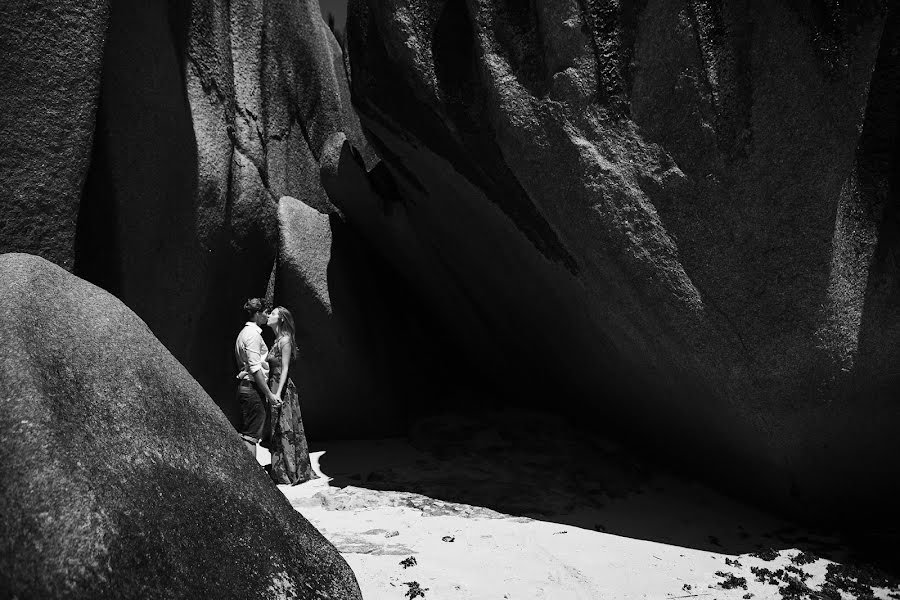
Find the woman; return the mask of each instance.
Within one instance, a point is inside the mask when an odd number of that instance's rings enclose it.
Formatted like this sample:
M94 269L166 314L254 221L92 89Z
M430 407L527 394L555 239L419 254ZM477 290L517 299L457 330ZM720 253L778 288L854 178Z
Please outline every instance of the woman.
M313 478L307 443L301 418L297 390L288 375L292 360L296 358L295 327L291 313L283 307L277 307L270 312L267 324L275 333L275 341L266 358L270 368L268 384L275 397L282 400L280 407L272 407L272 438L270 442L271 458L271 466L270 477L278 484L298 484Z

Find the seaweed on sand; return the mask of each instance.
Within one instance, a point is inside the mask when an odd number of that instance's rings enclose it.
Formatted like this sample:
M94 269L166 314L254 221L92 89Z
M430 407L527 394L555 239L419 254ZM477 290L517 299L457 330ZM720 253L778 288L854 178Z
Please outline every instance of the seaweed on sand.
M408 586L408 590L406 591L405 595L409 600L413 600L418 597L425 598L425 591L428 591L429 588L421 588L420 584L416 581L404 582L403 584Z
M780 555L779 551L772 548L766 548L756 552L749 554L760 559L766 561L771 561L776 559Z
M720 571L716 571L716 575L725 579L718 584L724 589L732 589L740 587L745 590L747 589L747 580L743 577L738 577L731 573Z

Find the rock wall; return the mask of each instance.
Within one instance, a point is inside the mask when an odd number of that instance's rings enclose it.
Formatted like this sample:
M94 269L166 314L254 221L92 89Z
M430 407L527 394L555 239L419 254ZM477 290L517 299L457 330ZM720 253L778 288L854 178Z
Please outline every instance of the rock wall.
M15 250L42 255L69 269L73 267L76 224L82 189L88 169L101 76L101 64L108 18L107 1L85 0L76 2L52 1L35 8L24 2L7 3L0 28L0 53L4 57L0 69L0 103L4 107L0 119L0 141L3 147L0 160L0 253Z
M22 254L0 255L1 335L0 363L6 375L0 384L0 566L0 597L17 598L362 598L354 575L335 548L286 501L251 455L217 406L176 359L159 342L144 322L118 299L41 258Z
M340 48L311 2L115 0L8 12L3 18L3 138L0 249L37 253L110 291L131 307L230 417L234 417L232 347L245 298L268 292L296 313L305 354L298 366L313 437L399 433L410 408L450 405L477 412L481 394L467 404L445 390L463 385L492 392L501 404L556 406L590 427L618 433L705 473L741 472L724 483L794 510L835 514L890 495L896 486L900 309L897 258L899 11L878 0L845 5L819 0L656 0L511 2L502 0L352 0L348 28L352 92L367 132L352 109Z
M341 217L320 186L318 162L324 140L335 131L345 132L371 164L376 160L351 106L342 52L314 2L198 0L190 3L138 0L65 6L46 2L38 11L5 16L3 42L13 60L3 64L8 111L2 124L3 138L14 151L2 158L3 196L2 249L41 255L114 293L140 315L231 418L235 420L233 339L245 320L240 308L248 297L272 294L280 248L291 248L279 241L278 198L291 195L315 212L323 223L342 225ZM377 413L367 381L354 385L345 370L367 371L369 355L352 355L357 362L316 375L320 381L306 392L319 417L306 425L313 437L363 435L375 428L401 430L394 417L402 395L380 392L382 400L393 403L375 423L351 415ZM297 309L307 300L285 293L282 284L278 302ZM311 358L297 365L297 374L311 372L323 366ZM349 265L365 273L371 267L363 261ZM327 246L314 250L326 258L332 249ZM334 366L348 356L324 358ZM315 345L317 340L300 338L300 346Z
M376 437L406 431L407 406L436 387L427 383L428 375L439 371L434 368L421 368L421 357L428 354L429 344L418 344L416 324L408 321L419 314L406 295L402 279L337 215L325 215L293 198L283 196L279 203L280 244L275 274L274 300L276 305L285 305L295 314L299 349L294 380L301 398L304 422L309 422L314 431L334 432L336 436Z
M355 102L394 183L387 189L336 139L323 175L333 201L362 232L400 265L483 370L533 393L511 394L511 402L553 403L600 429L618 431L703 473L731 473L717 477L736 490L801 512L852 516L895 490L900 470L895 433L900 422L897 329L894 196L891 178L897 163L897 12L879 1L840 6L824 2L643 1L514 3L503 0L352 0L347 31ZM354 193L340 180L353 177L367 194Z

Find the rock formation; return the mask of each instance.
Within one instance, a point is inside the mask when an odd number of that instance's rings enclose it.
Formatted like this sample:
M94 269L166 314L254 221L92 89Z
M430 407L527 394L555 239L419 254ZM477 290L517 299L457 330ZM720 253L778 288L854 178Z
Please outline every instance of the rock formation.
M333 137L322 174L333 203L404 271L478 365L500 381L518 383L515 402L557 405L600 429L633 435L667 456L686 458L699 472L717 471L732 488L807 514L852 513L896 490L900 465L896 432L900 422L900 358L896 215L900 12L879 1L845 4L775 0L757 3L693 0L510 2L503 0L352 0L347 23L354 100L391 177L368 173L348 143Z
M3 16L3 138L0 250L36 253L107 289L132 308L225 411L233 417L231 348L244 299L269 289L278 302L294 308L300 322L310 435L382 435L402 429L403 403L478 410L483 394L442 398L435 381L462 382L504 404L556 406L589 427L618 433L705 473L715 472L734 489L795 510L826 515L848 513L896 491L900 326L897 190L900 118L900 12L886 2L663 0L535 0L351 0L347 30L352 90L367 135L352 108L341 50L311 0L139 2L44 3L42 11Z
M323 214L291 197L281 197L279 204L279 248L275 276L274 300L276 305L286 305L295 314L299 347L294 380L302 401L303 418L317 430L364 436L404 428L404 407L394 381L396 374L406 372L402 365L389 365L382 362L390 353L386 347L390 343L397 307L389 301L393 295L389 281L397 280L359 245L359 241L338 216ZM378 294L378 277L385 286L383 294ZM397 357L405 353L402 347Z
M113 296L40 258L21 254L0 255L0 301L2 305L0 362L6 375L0 385L0 481L0 593L3 597L142 598L361 598L354 575L335 549L284 498L252 458L218 407L133 311Z
M4 213L0 251L27 252L43 256L112 292L135 310L231 418L235 418L232 344L244 318L240 310L246 298L266 294L279 249L278 198L289 194L323 215L338 214L319 184L319 157L324 140L335 131L343 131L372 163L374 159L350 103L343 57L314 0L169 3L145 0L134 2L47 3L38 11L5 16L2 42L12 60L4 63L4 119L0 128L8 152L2 157L0 204ZM357 435L371 428L370 422L348 420L331 432L321 425L355 413L352 407L371 403L369 391L344 385L343 406L330 395L306 399L332 413L307 427L313 435ZM279 301L289 306L304 300L280 295Z
M132 306L229 414L233 414L231 344L242 319L239 309L246 297L264 294L276 258L278 244L277 199L288 194L325 213L335 212L318 183L317 158L324 135L343 129L364 147L356 117L342 98L340 88L346 86L337 46L313 2L233 2L198 2L180 11L150 2L142 9L113 6L104 66L104 84L98 130L105 133L96 146L98 156L85 196L86 222L118 232L111 247L108 239L82 255L86 273ZM115 256L116 264L104 265L104 256ZM113 224L102 215L115 215ZM100 265L104 273L91 272Z
M104 0L65 1L43 2L40 10L6 8L0 27L0 82L0 105L4 106L0 120L0 140L3 144L0 162L0 252L14 250L41 255L71 270L74 262L73 247L82 188L89 165L102 68L104 37L108 19L108 5Z

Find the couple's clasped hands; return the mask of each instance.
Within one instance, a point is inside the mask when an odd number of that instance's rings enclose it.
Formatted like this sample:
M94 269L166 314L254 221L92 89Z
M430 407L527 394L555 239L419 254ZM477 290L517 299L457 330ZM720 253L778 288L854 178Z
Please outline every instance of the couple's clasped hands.
M272 408L278 408L282 406L283 402L278 395L270 393L268 399L269 403Z

